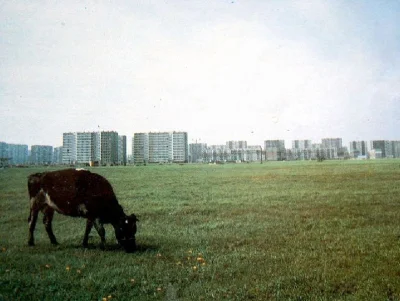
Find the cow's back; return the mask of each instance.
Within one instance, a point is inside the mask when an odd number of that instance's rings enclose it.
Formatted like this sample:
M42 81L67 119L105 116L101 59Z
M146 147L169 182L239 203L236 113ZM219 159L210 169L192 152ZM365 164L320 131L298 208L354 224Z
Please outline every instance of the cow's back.
M49 203L60 213L72 216L97 216L101 215L109 209L115 206L117 202L114 192L110 183L104 177L86 170L65 169L65 170L56 171L44 173L37 178L40 183L40 189L45 193ZM36 192L39 186L36 182L36 177L32 184L32 190Z

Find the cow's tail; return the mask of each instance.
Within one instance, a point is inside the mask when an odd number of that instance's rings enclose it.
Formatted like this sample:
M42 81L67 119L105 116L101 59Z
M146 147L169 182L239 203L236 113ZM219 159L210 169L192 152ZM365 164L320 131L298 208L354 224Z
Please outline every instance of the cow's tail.
M28 223L30 223L32 218L32 211L34 204L32 201L32 196L36 196L40 189L40 180L44 173L36 173L28 176L28 190L30 198L30 213L28 219Z

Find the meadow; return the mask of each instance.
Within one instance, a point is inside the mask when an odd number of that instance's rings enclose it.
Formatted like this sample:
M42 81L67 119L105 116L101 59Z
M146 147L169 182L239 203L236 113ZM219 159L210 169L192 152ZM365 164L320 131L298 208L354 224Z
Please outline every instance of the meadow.
M106 251L99 250L100 239L95 231L91 232L90 248L84 250L81 246L86 220L56 215L52 226L60 246L51 245L40 219L36 228L36 247L27 246L29 205L26 181L29 174L52 168L12 168L0 170L0 300L400 300L400 160L371 160L367 161L282 162L267 162L261 164L189 165L166 165L96 168L90 170L105 176L111 183L126 213L136 213L140 221L137 235L138 251L130 255L117 247L112 227L106 226Z

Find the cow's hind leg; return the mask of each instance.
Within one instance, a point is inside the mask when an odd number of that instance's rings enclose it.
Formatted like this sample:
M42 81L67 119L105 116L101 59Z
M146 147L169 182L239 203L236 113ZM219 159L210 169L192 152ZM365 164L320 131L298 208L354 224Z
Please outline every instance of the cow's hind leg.
M29 227L29 232L28 245L33 246L34 244L34 232L36 225L37 220L39 211L44 205L44 199L42 193L38 193L38 195L34 197L31 197L30 202L30 214L28 219Z
M100 248L104 250L105 246L105 230L103 224L98 220L100 219L95 219L94 222L94 226L98 233L101 239Z
M32 209L30 211L30 215L28 219L29 225L29 232L28 245L30 246L34 246L34 232L38 216L38 210Z
M93 226L93 221L89 219L87 219L85 232L83 240L83 247L86 248L88 247L88 243L89 235Z
M54 214L54 209L48 206L46 206L42 211L44 215L43 219L43 223L45 226L46 231L52 244L57 245L58 245L58 243L52 229L52 222Z

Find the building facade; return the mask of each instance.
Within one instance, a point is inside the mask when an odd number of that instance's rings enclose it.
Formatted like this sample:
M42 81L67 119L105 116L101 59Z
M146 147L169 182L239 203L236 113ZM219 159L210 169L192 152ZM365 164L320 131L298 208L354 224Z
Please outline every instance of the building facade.
M310 160L312 157L312 141L310 140L293 140L292 143L292 147L291 156L293 160Z
M94 165L94 162L98 162L100 160L98 148L99 147L98 143L98 139L99 133L95 132L76 132L76 159L77 157L76 163L81 164Z
M87 132L63 133L62 160L62 164L108 165L115 165L119 164L119 137L117 132L113 131L104 131L100 132ZM124 154L121 147L121 159L126 161L126 136L122 136L122 142L125 141L125 150Z
M159 163L185 163L189 162L189 155L188 136L187 132L151 132L149 133L134 133L132 141L132 151L134 164Z
M168 132L152 132L148 134L149 140L149 163L164 163L173 162L173 146L172 133Z
M62 164L62 146L58 147L54 147L53 152L53 162L51 163L56 164L58 164L56 165Z
M127 163L127 137L124 135L120 135L122 136L118 136L118 164L121 165L125 166Z
M173 162L176 163L188 163L189 159L188 140L188 136L187 132L173 132L172 135L172 150Z
M134 135L132 139L132 149L133 163L136 164L147 164L149 161L149 138L148 133L134 133Z
M32 164L37 165L49 165L52 163L53 159L53 148L52 146L42 145L32 145L31 148L31 156L30 160Z
M367 158L368 156L368 149L367 145L368 145L367 141L352 141L351 140L349 149L350 151L350 157L355 159L360 158Z
M193 144L189 144L189 162L193 163L197 163L206 162L208 161L204 159L207 157L207 144L205 143L191 143Z
M246 149L247 147L247 141L227 141L226 143L226 147L229 149Z
M328 149L333 148L339 149L342 148L342 138L323 138L325 139L321 139L322 148Z
M4 142L0 142L0 167L7 166L8 166L9 162L8 149L8 144Z
M284 140L264 140L264 145L265 159L269 161L281 161L286 159L286 155L285 142Z
M68 132L70 133L63 133L63 137L62 156L62 163L65 164L75 164L77 160L77 137L76 133Z
M113 165L118 164L118 133L115 131L104 131L100 132L100 157L101 165Z
M28 157L28 145L20 144L8 144L8 155L10 159L10 164L15 165L27 164L29 162Z
M400 141L396 140L397 141L391 141L391 146L393 158L400 158Z
M375 158L386 158L389 147L389 141L385 140L373 140L370 143L370 147L372 152L373 150L376 155L375 154Z

